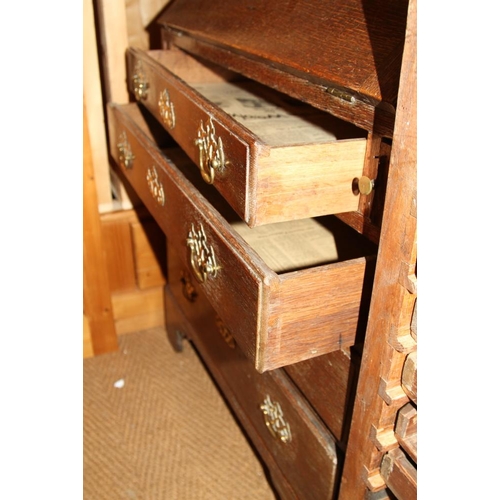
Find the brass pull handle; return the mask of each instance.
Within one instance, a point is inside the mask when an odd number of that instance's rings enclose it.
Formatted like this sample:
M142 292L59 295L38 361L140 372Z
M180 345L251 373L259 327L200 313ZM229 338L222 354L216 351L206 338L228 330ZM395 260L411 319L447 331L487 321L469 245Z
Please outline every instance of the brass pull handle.
M371 193L375 186L375 181L366 176L362 176L353 180L353 190L355 194L367 195Z
M119 153L119 161L122 166L126 169L131 169L133 166L133 160L136 158L133 154L125 132L123 131L119 137L119 143L118 141L117 146Z
M208 184L213 184L215 177L217 171L221 172L226 164L223 144L221 138L216 136L212 118L210 118L205 127L201 121L197 133L197 137L194 141L199 150L199 166L202 177Z
M165 195L163 186L159 178L158 173L155 166L151 166L147 171L146 179L151 194L156 201L160 206L164 206L165 202Z
M175 111L173 102L171 100L168 90L164 89L160 94L159 101L158 103L160 115L164 124L168 126L169 129L173 129L175 126Z
M206 235L202 224L197 232L192 224L186 242L189 249L190 257L190 262L191 268L198 282L203 283L210 277L215 278L220 267L217 263L216 260L213 248L208 246Z
M267 395L264 401L260 406L260 408L264 416L264 419L266 426L273 437L285 443L291 442L292 436L289 424L285 419L280 404L277 402L272 401L269 395Z
M148 94L149 86L142 68L142 64L140 60L136 64L134 70L132 81L133 85L133 89L135 97L138 101L145 100Z

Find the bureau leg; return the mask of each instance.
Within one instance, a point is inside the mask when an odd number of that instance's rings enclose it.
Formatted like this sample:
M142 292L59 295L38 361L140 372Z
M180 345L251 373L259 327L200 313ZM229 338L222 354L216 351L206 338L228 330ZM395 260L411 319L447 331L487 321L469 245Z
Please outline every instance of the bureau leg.
M167 336L170 343L175 352L183 352L183 340L187 338L183 332L172 325L169 325L167 329Z

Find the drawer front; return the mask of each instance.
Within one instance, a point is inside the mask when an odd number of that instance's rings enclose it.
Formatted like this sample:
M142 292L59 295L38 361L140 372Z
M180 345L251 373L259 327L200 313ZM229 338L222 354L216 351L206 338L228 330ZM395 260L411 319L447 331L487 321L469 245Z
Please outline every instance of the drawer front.
M254 82L240 82L236 85L226 81L230 76L219 74L220 69L210 67L179 50L147 52L131 48L127 50L129 88L139 101L147 107L198 167L200 174L205 181L214 185L240 217L252 227L269 223L358 210L359 193L353 191L353 181L362 175L366 148L366 132L310 107L304 108L286 97Z
M358 361L354 359L343 350L339 350L313 359L287 366L285 371L308 400L341 445L346 445L347 430L344 426L344 422L349 422L352 403L351 399L352 395L351 387L355 387L358 371Z
M176 76L158 63L145 52L129 48L127 52L128 62L128 81L130 90L136 97L159 121L198 167L201 175L208 183L213 184L240 216L245 219L245 198L240 194L245 193L248 182L249 160L249 145L231 131L229 127L221 120L211 104L206 101ZM213 168L213 162L224 163L223 167Z
M123 171L167 236L170 246L180 257L184 265L200 285L208 299L229 329L235 333L239 346L260 372L270 370L337 350L344 345L353 345L359 325L362 296L366 291L367 259L361 256L365 250L372 251L360 244L362 237L338 221L328 219L320 224L313 221L295 221L284 230L282 224L250 229L242 223L234 226L236 216L219 196L217 203L226 218L189 182L180 169L186 170L185 165L174 165L135 124L133 113L138 109L136 105L110 106L112 153L116 161L121 162L123 146L120 138L124 130L135 156L132 166L121 163ZM273 234L274 240L271 250L285 237L302 238L302 224L313 223L314 235L319 226L326 236L328 248L333 243L332 228L340 237L337 246L339 256L345 251L356 255L340 262L301 264L304 268L294 268L295 260L290 271L275 272L246 240L261 234L253 244L267 246L269 234ZM203 185L211 199L216 199L218 195L213 186ZM352 232L356 238L346 246ZM302 256L309 258L309 252L301 252ZM310 250L318 246L315 239ZM259 248L260 254L270 249ZM329 248L323 250L330 257ZM294 249L287 248L285 254ZM293 231L298 225L299 231Z
M166 185L169 179L163 165L167 162L155 146L154 139L136 126L143 118L136 105L128 105L122 108L118 106L108 105L108 109L110 153L138 195L165 233L166 223L165 216L168 205L166 191Z
M178 290L172 295L167 290L167 297L174 297L167 301L167 328L183 329L185 334L193 340L197 348L255 446L270 469L273 477L285 482L279 489L291 489L297 498L332 499L337 463L335 443L327 429L282 370L276 370L262 374L257 373L240 350L233 336L225 327L201 291L194 301L189 300ZM170 322L170 318L176 316L172 309L177 306L176 298L181 293L180 301L185 303L181 309L191 328Z

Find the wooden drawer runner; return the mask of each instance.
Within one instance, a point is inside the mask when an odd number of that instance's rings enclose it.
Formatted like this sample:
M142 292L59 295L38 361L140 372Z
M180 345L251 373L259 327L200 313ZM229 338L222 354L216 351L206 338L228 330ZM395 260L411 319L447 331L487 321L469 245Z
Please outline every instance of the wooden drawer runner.
M176 280L166 291L166 307L167 329L179 330L194 342L198 350L262 458L266 463L279 490L291 490L294 494L286 493L285 498L332 499L337 463L335 444L332 436L282 370L276 370L262 374L257 373L241 351L231 334L224 326L197 285L193 286L199 292L193 302L185 298L181 289L180 281ZM178 274L177 264L168 262L171 274ZM177 297L184 303L179 316ZM178 321L182 316L189 324Z
M125 135L135 158L130 169L121 161L123 171L165 233L171 246L181 257L193 276L199 281L209 301L227 326L234 334L241 349L261 372L290 364L337 350L344 345L353 345L357 333L362 296L371 283L370 275L375 260L367 256L375 254L375 247L363 237L333 216L273 224L251 229L238 218L213 187L203 183L197 189L185 176L192 176L193 170L183 162L177 161L177 167L169 157L181 158L179 151L161 152L147 132L145 123L135 104L120 106L110 105L110 135L112 156L119 163ZM210 202L199 190L204 189Z
M261 85L247 80L196 59L180 50L142 51L131 47L128 51L128 80L130 89L161 123L198 167L203 178L214 185L241 218L252 227L273 222L358 210L359 197L352 191L353 180L362 175L366 145L366 132L350 124Z

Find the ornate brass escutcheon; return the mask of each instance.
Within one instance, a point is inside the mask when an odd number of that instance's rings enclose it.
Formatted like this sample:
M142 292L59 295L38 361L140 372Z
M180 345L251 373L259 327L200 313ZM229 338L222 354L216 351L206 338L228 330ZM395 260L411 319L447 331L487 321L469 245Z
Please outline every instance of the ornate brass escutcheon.
M202 224L200 222L200 228L196 231L193 223L191 227L186 242L189 249L190 257L190 264L196 279L201 283L204 283L207 279L209 277L215 278L220 267L216 262L216 260L213 248L208 246L206 235Z
M280 403L272 401L269 395L267 395L264 401L260 406L261 411L263 412L265 423L269 431L275 438L280 440L284 443L288 443L291 442L292 438L290 427L284 418Z
M164 89L160 94L159 100L158 104L161 117L163 122L172 130L175 126L175 114L174 105L170 98L168 90Z
M119 161L122 166L126 169L131 169L133 166L133 161L135 157L132 152L130 144L128 141L125 131L122 131L119 137L119 143L118 141L117 146L119 153Z
M221 318L217 315L215 321L220 333L224 340L230 348L234 349L236 347L236 343L234 338L231 333L224 324Z
M153 197L157 202L160 206L164 206L165 202L165 196L163 186L159 178L158 173L154 165L147 169L147 174L146 178L149 189Z
M133 84L133 89L135 97L138 101L146 99L148 94L149 86L142 68L142 64L140 60L137 61L135 66L132 80Z
M200 123L195 144L199 149L199 166L202 177L208 184L213 184L216 171L222 171L226 163L223 146L221 138L216 136L212 118L210 118L205 127L202 121Z

